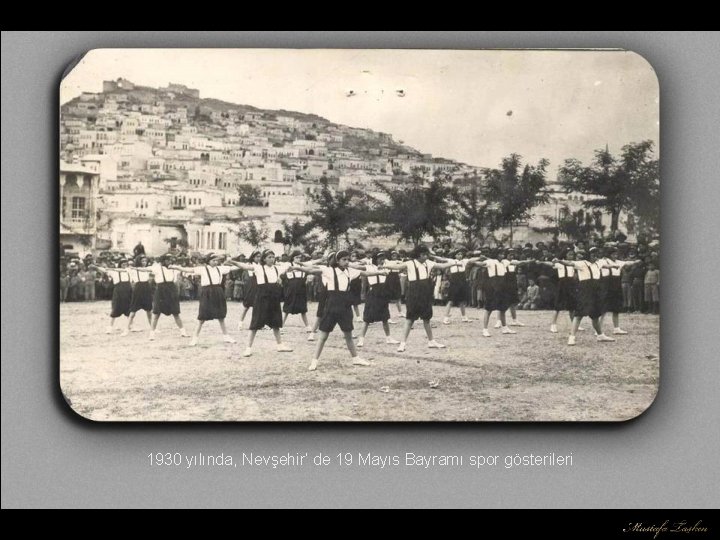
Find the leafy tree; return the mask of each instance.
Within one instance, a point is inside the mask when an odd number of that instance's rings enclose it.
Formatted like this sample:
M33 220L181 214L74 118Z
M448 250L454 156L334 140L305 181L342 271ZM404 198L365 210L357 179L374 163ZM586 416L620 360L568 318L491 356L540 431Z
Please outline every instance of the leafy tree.
M331 248L336 249L340 238L344 236L347 240L348 231L353 228L360 228L367 222L367 197L360 191L353 189L348 189L344 191L336 191L330 188L328 179L324 177L320 179L321 189L316 193L311 193L310 197L316 207L306 213L310 218L308 224L309 230L316 228L324 232L327 236L328 243Z
M260 188L247 184L240 184L238 188L238 194L239 196L237 206L264 206L265 202L263 198Z
M266 242L269 237L269 231L265 225L261 222L258 226L254 221L248 221L247 223L240 226L238 232L238 236L255 248L259 248L262 244Z
M309 222L302 223L297 217L291 222L284 220L281 223L283 230L283 238L285 239L285 243L294 246L307 246L308 244L317 242L317 235L311 234L312 224Z
M547 234L552 234L555 242L557 242L562 234L573 242L586 241L594 233L602 234L606 228L601 222L603 213L599 210L584 212L582 209L575 212L570 212L566 204L560 211L558 216L543 216L548 226L542 227L533 227L534 231Z
M452 191L447 179L439 177L434 178L430 181L425 181L421 178L412 177L412 179L396 186L387 186L379 182L375 183L377 189L386 195L388 202L376 200L374 210L371 219L378 224L378 232L384 235L399 234L401 240L407 240L417 246L425 235L434 236L445 232L452 219L452 215L449 204L451 199Z
M509 242L513 242L513 222L530 218L532 208L549 200L549 196L544 190L546 183L546 172L549 161L545 159L541 159L536 166L526 165L522 167L522 158L517 154L512 154L502 160L501 169L489 169L486 173L487 180L485 191L485 195L492 209L494 223L493 230L505 226L509 226L510 230Z
M657 229L659 222L659 161L651 159L653 148L652 140L624 145L619 159L611 155L607 147L603 150L595 150L595 157L589 166L585 166L577 159L566 159L559 171L558 178L567 191L572 191L598 196L583 203L585 207L603 210L611 215L611 232L615 233L619 226L619 218L622 211L636 212L640 227L649 230Z
M465 246L483 246L486 237L492 230L493 226L492 211L484 196L480 177L474 176L469 178L461 180L452 191L451 198L454 204L455 210L454 220L456 229L462 234Z

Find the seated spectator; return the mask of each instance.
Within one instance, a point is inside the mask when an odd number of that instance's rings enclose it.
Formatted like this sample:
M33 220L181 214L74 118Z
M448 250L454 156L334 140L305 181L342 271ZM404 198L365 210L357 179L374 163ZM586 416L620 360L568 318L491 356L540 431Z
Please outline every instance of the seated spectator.
M521 299L522 304L518 306L522 309L536 310L540 296L540 290L533 279L529 279L528 282L529 284L524 295Z

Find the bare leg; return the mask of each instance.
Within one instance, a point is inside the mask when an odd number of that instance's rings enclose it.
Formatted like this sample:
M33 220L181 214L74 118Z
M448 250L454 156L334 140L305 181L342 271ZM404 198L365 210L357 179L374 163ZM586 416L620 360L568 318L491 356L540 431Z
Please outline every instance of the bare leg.
M593 318L592 320L592 324L594 328L598 335L603 334L600 318Z
M357 353L353 339L352 332L343 332L344 340L345 338L346 345L351 356L353 358L357 357Z
M182 331L184 330L184 328L182 320L180 316L181 315L173 315L175 322L178 328Z
M244 306L243 309L242 313L240 318L241 322L244 321L245 318L249 309L249 308Z
M151 311L147 310L149 311L146 311L146 314L148 322L149 325L152 326L151 318L152 316Z
M280 328L272 328L273 333L277 344L279 345L282 344L282 339L280 331Z
M225 319L219 319L218 321L223 335L227 336L228 334L227 328L225 323Z
M512 320L515 321L517 318L516 308L516 304L514 304L509 307L510 311Z
M402 312L401 300L400 302L399 298L397 301L396 299L396 305L398 313L399 314L403 313Z
M507 326L506 321L506 311L499 311L499 318L503 327Z
M452 301L448 301L447 305L446 314L446 318L449 318L451 311L452 305Z
M283 326L285 326L289 313L285 312L287 313L284 313L283 320Z
M248 339L247 346L248 349L251 349L257 332L257 330L251 330L248 335Z
M577 316L572 320L571 335L574 338L576 334L582 318L583 317Z
M556 325L558 317L560 312L559 311L555 311L552 320L551 325ZM572 323L572 314L570 314L571 321Z
M388 322L389 321L383 321L382 324L384 332L386 336L386 337L390 337L390 326ZM367 327L367 323L365 323L366 325L365 330ZM363 335L364 337L364 332Z
M413 323L414 322L409 319L405 319L405 324L403 330L403 337L402 342L404 343L406 342L410 332L412 328Z
M132 325L134 321L135 315L136 317L136 312L131 312L128 318L127 330L128 332L131 331Z
M423 320L423 324L427 337L429 341L433 341L433 336L431 324L430 320Z
M151 329L153 331L155 331L158 323L159 317L161 315L157 314L153 314L152 316Z
M194 333L194 338L197 339L199 335L203 325L205 321L199 319Z
M360 336L361 340L364 339L365 336L369 327L369 323L365 322L364 321ZM388 323L382 323L385 325Z
M483 320L484 330L488 331L489 320L492 312L486 309L485 311Z
M466 305L465 303L461 303L459 307L460 307L461 315L464 318L466 315Z
M327 332L322 332L322 330L319 334L319 338L317 344L315 354L313 358L309 367L309 370L313 371L317 369L318 360L321 354L326 341L329 335Z
M305 327L307 328L309 325L308 319L306 313L301 313L301 317Z
M617 312L613 312L612 315L613 325L615 329L618 329L619 327L619 313Z

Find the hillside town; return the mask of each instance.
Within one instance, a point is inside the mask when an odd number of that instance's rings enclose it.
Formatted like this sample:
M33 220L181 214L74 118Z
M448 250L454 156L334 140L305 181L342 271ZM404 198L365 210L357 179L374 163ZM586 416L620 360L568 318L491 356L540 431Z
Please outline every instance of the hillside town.
M182 247L200 253L240 253L253 249L238 233L245 222L261 223L270 234L268 247L280 251L286 248L282 224L297 219L304 223L313 207L311 195L319 190L322 178L334 190L358 189L381 200L383 196L376 183L391 185L411 176L429 179L439 174L456 180L476 176L484 168L422 153L394 139L391 134L336 124L318 116L288 111L267 111L200 97L200 91L174 82L157 89L139 86L123 78L104 82L102 93L86 92L61 106L60 139L60 239L64 249L81 255L102 250L129 251L140 241L151 257ZM542 226L561 212L580 210L585 196L566 192L552 182L548 184L549 202L533 210L531 222L514 224L516 241L548 239L532 229L534 225ZM242 185L254 187L260 199L247 206L241 196ZM397 238L372 239L375 245L395 245ZM609 216L596 217L606 223Z

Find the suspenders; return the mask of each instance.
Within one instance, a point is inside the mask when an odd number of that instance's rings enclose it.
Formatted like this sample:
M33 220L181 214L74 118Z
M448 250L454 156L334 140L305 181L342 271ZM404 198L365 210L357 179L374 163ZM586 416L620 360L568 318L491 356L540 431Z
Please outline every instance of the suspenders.
M415 269L416 278L416 282L421 280L419 273L419 267L414 259L412 262ZM424 268L425 266L427 277L421 279L427 279L430 277L430 273L427 268L427 267L424 262L423 265Z
M214 285L209 271L209 266L205 264L205 270L208 277L209 285ZM219 269L217 269L218 275L218 283L215 285L220 285L222 280L222 274Z
M349 291L350 285L350 280L348 275L348 282L347 287L344 291L340 291L339 286L339 280L337 272L338 272L337 268L333 267L334 285L334 291L337 292L345 292Z
M264 265L261 265L262 270L264 278L264 284L268 284L268 280L266 271ZM276 268L274 268L274 269L276 273L276 284L278 280L279 282L279 274Z

